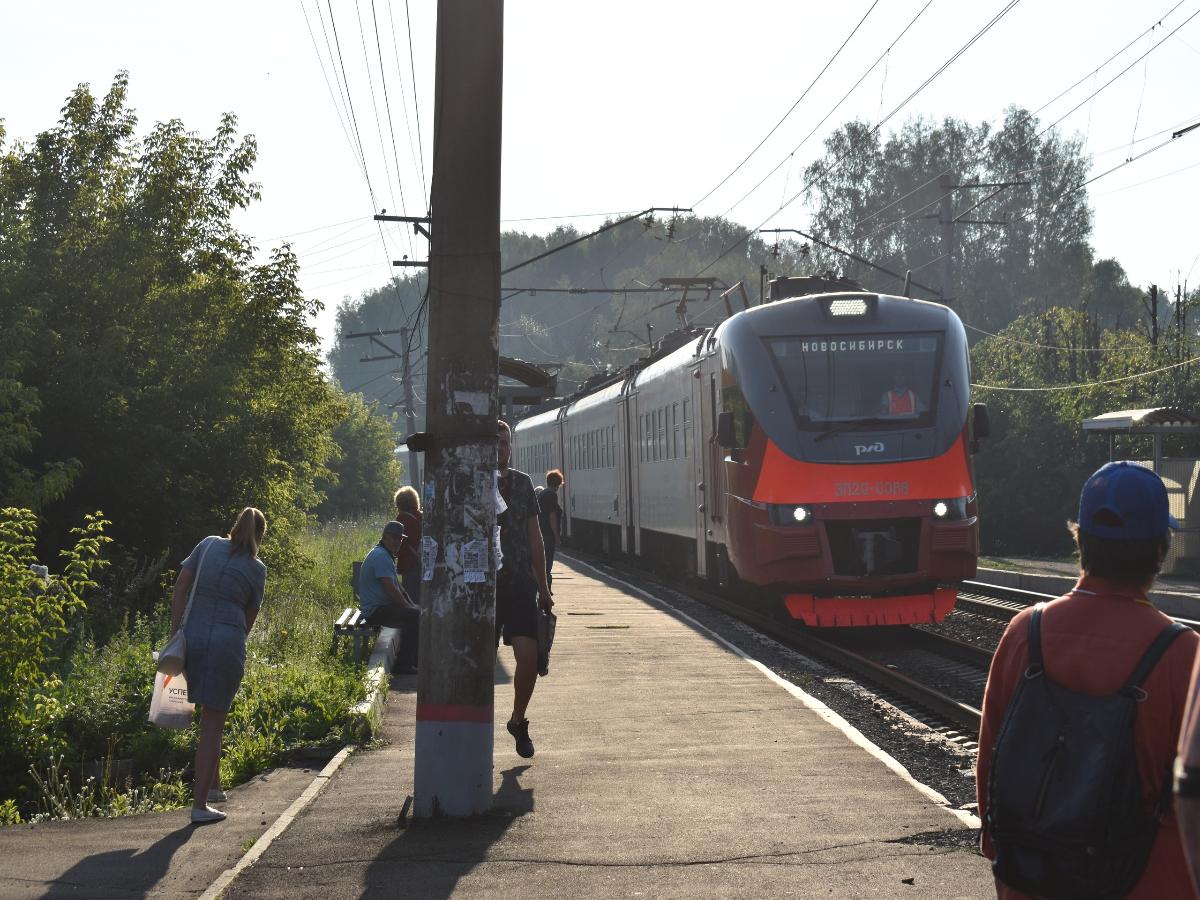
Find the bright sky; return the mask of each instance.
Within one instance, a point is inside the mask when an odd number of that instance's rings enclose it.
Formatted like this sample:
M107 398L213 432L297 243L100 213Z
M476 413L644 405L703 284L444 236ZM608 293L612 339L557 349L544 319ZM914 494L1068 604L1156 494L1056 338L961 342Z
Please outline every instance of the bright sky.
M807 228L810 216L801 199L780 211L780 204L802 188L802 169L822 152L821 138L849 117L876 120L889 113L1008 3L1004 0L930 0L923 14L845 103L756 192L741 197L788 156L926 4L923 0L853 0L835 4L748 0L735 3L680 0L614 0L596 5L557 0L510 0L506 5L502 216L506 227L542 232L564 222L589 230L611 212L695 203L732 170L785 114L868 10L872 11L827 73L737 174L695 208L749 225ZM83 3L8 3L0 16L6 38L0 61L0 110L11 144L52 125L69 90L82 81L102 95L119 69L130 70L132 103L143 124L176 116L194 130L211 134L224 110L237 113L243 131L257 135L263 199L238 223L265 247L289 238L302 258L304 289L328 304L317 326L328 346L336 302L385 282L401 254L423 259L426 245L395 225L377 229L364 172L343 123L348 118L338 84L344 73L378 207L422 213L431 167L435 0L335 0ZM1174 130L1200 121L1200 1L1022 0L885 127L918 115L998 122L1009 103L1037 109L1077 81L1081 85L1040 113L1045 124L1064 114L1148 49L1161 45L1099 95L1066 117L1059 128L1084 135L1097 174L1169 138ZM1194 200L1200 195L1199 129L1097 181L1091 188L1097 254L1119 258L1136 285L1200 282L1200 231L1195 226ZM1092 72L1131 40L1134 45L1093 76ZM417 134L423 138L424 183Z

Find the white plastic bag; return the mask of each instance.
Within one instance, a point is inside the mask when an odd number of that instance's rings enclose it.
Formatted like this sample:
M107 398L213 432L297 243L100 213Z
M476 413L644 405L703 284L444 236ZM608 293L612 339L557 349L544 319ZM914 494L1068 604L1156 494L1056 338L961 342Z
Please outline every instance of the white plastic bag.
M168 675L160 671L156 675L148 719L153 724L161 728L182 729L189 727L193 719L194 705L188 701L188 692L185 674Z

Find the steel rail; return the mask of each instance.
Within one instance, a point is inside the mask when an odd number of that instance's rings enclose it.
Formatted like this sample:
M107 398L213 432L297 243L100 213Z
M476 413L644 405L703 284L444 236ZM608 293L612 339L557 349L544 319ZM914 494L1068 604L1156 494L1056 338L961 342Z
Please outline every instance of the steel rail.
M1004 621L1010 621L1022 610L1039 602L1047 602L1061 595L1037 592L1005 586L973 581L964 581L958 595L956 609L978 613L987 617ZM1172 617L1177 621L1195 630L1200 631L1200 621L1178 617Z
M841 646L836 642L790 623L781 623L722 597L692 588L680 590L694 599L734 617L790 648L821 659L866 680L927 710L945 721L977 733L981 717L980 710L926 685L865 655Z

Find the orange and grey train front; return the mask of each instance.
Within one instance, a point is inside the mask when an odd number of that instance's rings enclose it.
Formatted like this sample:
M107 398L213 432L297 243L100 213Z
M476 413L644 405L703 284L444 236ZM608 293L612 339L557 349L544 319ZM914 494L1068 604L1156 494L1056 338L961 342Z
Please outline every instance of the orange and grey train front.
M813 626L849 626L939 621L955 606L956 583L975 576L978 551L978 524L972 460L976 411L970 404L968 349L959 317L942 305L900 297L856 292L798 297L761 306L729 319L718 332L721 383L718 443L723 449L726 496L726 554L738 577L780 596L791 616ZM986 429L984 414L979 413L978 431Z

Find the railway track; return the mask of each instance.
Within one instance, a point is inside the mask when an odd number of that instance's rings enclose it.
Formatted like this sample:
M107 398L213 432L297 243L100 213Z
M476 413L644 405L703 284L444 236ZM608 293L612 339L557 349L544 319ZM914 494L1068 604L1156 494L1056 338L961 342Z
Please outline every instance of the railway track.
M959 592L956 609L975 613L1001 621L1010 621L1022 610L1039 602L1049 601L1057 598L1058 594L1048 594L974 581L964 581ZM1195 630L1200 631L1200 621L1175 616L1175 620Z

